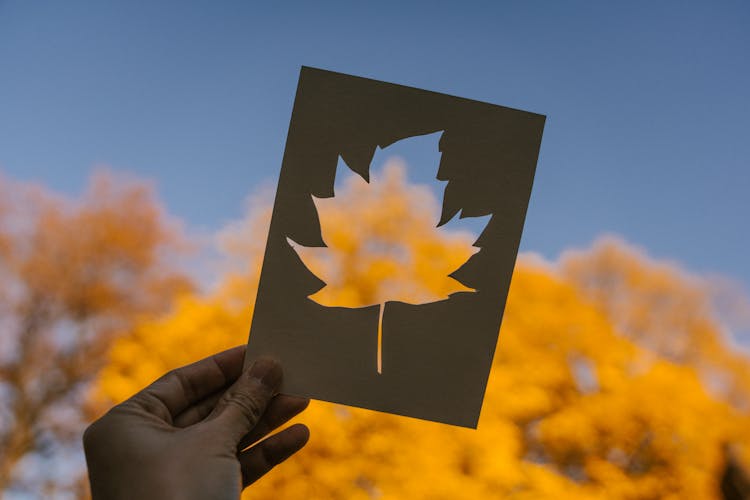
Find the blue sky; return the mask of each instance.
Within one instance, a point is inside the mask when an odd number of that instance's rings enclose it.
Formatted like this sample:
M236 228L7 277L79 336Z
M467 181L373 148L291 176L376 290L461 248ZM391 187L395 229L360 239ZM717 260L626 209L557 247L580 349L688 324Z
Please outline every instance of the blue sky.
M659 257L674 259L694 271L724 274L750 285L747 220L750 215L750 4L743 2L452 2L355 2L301 3L124 1L112 2L0 0L0 170L12 178L35 180L72 195L81 191L93 166L102 164L154 179L170 211L197 228L214 229L241 215L244 197L264 183L275 182L281 160L300 65L308 65L415 86L542 113L548 116L522 247L554 259L563 248L586 245L601 233L617 233Z

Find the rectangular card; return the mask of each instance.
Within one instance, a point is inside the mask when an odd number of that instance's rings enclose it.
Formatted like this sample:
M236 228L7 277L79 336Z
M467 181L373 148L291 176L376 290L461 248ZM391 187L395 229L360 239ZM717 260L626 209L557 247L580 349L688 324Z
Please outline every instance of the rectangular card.
M545 119L542 115L438 93L303 66L300 75L268 237L248 345L247 361L266 354L279 359L284 367L284 393L457 425L476 428L488 379L531 190ZM374 152L406 138L443 131L438 144L442 159L434 175L446 183L440 225L453 218L489 216L489 221L474 245L478 251L449 276L460 284L462 289L441 300L422 303L383 299L382 303L364 304L360 307L339 307L315 298L327 284L309 270L301 256L303 248L326 248L315 200L335 197L334 184L338 159L367 181Z

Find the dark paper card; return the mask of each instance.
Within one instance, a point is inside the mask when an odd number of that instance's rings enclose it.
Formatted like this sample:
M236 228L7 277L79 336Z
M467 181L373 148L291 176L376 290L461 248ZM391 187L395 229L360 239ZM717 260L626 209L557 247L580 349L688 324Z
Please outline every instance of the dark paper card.
M542 115L408 87L311 68L302 67L272 217L248 345L248 361L264 354L278 358L284 366L284 393L473 428L477 425L529 200L545 119ZM415 304L395 300L354 308L317 303L315 294L327 285L307 268L296 247L326 248L314 198L333 198L338 158L367 181L374 152L405 138L440 132L439 148L441 159L434 176L447 182L442 202L441 225L456 217L490 216L488 223L474 244L478 251L450 276L463 286L445 300Z

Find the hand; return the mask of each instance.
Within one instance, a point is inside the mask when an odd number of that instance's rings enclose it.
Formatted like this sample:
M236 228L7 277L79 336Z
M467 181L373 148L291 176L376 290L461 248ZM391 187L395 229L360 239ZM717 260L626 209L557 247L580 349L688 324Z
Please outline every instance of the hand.
M242 372L245 346L226 351L168 373L143 390L111 410L87 429L83 439L93 499L238 499L243 488L252 483L305 445L309 436L309 430L302 424L294 425L248 448L252 444L306 408L310 400L277 394L283 372L277 362L264 358L257 360L250 369Z

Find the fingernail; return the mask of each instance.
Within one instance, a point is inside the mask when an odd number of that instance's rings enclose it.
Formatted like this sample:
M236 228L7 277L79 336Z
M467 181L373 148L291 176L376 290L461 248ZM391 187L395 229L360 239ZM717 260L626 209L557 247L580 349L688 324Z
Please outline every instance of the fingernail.
M282 371L279 363L271 358L260 358L254 362L248 373L249 377L257 380L262 384L272 390L277 390L281 382L282 375Z

